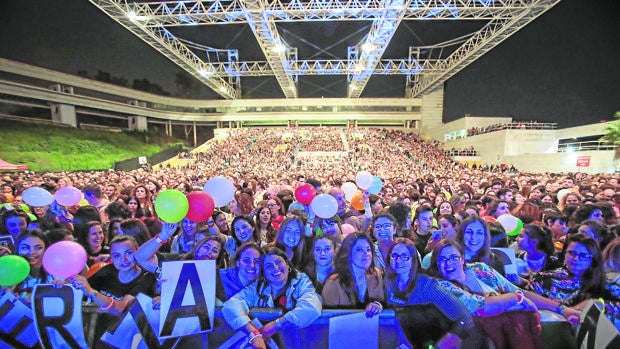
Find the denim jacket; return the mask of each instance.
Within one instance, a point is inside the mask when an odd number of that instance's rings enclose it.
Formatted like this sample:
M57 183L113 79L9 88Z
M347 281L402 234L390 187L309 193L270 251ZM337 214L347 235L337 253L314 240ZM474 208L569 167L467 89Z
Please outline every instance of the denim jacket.
M322 302L321 297L317 294L311 281L307 275L300 272L297 277L291 280L285 292L286 298L286 304L284 318L289 322L301 328L308 326L321 315L322 307ZM251 321L249 316L250 308L258 307L271 308L275 308L271 293L271 288L267 282L261 281L254 281L224 303L222 310L223 316L230 327L236 330L244 326Z

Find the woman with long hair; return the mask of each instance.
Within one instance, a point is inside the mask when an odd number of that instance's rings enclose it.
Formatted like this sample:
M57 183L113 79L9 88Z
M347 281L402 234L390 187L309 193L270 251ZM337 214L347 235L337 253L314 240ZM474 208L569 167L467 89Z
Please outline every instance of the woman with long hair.
M336 239L331 235L321 235L313 238L311 243L312 255L307 262L304 269L306 273L312 281L318 293L322 293L323 286L328 277L335 271L335 257L338 245Z
M617 237L608 244L603 251L603 264L606 282L605 285L606 289L616 298L620 299L620 237Z
M261 244L268 244L274 242L277 234L276 230L271 223L271 211L268 207L264 206L260 206L257 210L255 215L255 219L256 229L259 232Z
M285 209L284 205L280 199L275 195L271 195L267 202L267 207L271 210L272 216L272 224L275 230L279 229L280 224L285 218Z
M107 262L110 258L110 248L105 242L104 232L102 223L98 221L90 221L83 224L75 225L75 231L76 241L82 245L85 249L88 257L87 263L88 267L97 262Z
M473 329L473 320L467 309L461 302L442 288L435 279L420 273L416 246L411 240L404 238L397 238L392 245L387 256L387 266L384 280L385 284L387 301L389 305L398 309L402 308L407 312L413 312L424 311L424 320L413 325L409 316L406 321L401 321L401 327L407 327L412 329L411 340L415 341L414 347L420 347L430 339L437 342L437 347L442 347L446 344L466 338ZM443 316L449 320L449 325L441 327ZM432 305L431 309L418 308L423 305ZM436 332L439 327L439 333L428 333Z
M171 252L176 253L187 253L194 248L197 241L197 233L200 226L195 222L186 217L181 220L181 230L173 239L171 246Z
M305 260L305 241L306 237L304 233L304 223L302 219L295 216L287 218L281 222L274 246L279 248L285 252L289 260L295 267L299 269L303 268L303 263Z
M382 304L385 300L385 296L381 271L375 267L374 261L375 256L372 242L366 233L352 233L346 236L336 256L336 273L332 274L326 281L322 292L323 304L326 308L350 308L365 309L367 316L371 317L379 314L384 309Z
M297 328L303 328L313 323L321 314L322 309L320 296L316 292L312 283L306 274L297 271L282 250L272 247L268 247L264 250L264 254L260 259L262 274L260 278L247 286L223 304L222 313L229 326L235 330L241 330L249 336L249 344L254 348L266 348L263 338L270 338L277 332L282 329L293 326ZM266 323L260 330L253 325L249 316L249 309L255 307L278 308L282 309L284 314L272 321Z
M496 270L501 274L505 275L504 266L502 262L491 250L491 238L489 230L485 220L478 216L470 216L460 224L456 240L464 249L464 263L482 262Z
M555 254L555 251L552 238L552 233L548 228L530 224L526 224L517 237L517 243L520 250L516 257L522 259L525 263L527 270L519 276L528 278L539 272L556 269L562 265L559 259Z
M220 294L222 291L225 295L224 298L217 297L224 300L229 299L245 287L256 280L260 275L260 259L263 253L259 245L255 242L248 242L243 244L237 249L237 253L234 257L234 266L229 268L219 269L219 274L221 285L223 290L216 293Z
M460 300L470 312L479 327L498 344L507 343L512 347L518 344L524 347L537 348L542 347L542 333L539 320L534 314L540 309L551 310L569 317L573 321L578 320L578 312L569 308L561 307L559 302L544 298L530 292L525 292L513 284L496 271L481 262L465 264L464 259L464 250L458 242L451 240L441 240L434 250L429 270L429 274L440 278L439 284L448 292ZM490 321L484 319L491 316L509 316L509 320L496 319L492 317ZM503 325L509 322L509 326ZM519 312L514 314L506 313Z
M46 235L39 230L27 230L20 235L16 241L16 254L25 258L28 262L30 266L30 271L25 280L16 285L13 291L17 297L26 305L30 305L31 301L31 294L35 285L51 283L55 278L46 272L42 263L43 255L50 244Z
M374 241L373 246L375 254L375 264L381 271L385 270L387 258L389 251L392 246L395 237L397 233L397 225L396 218L388 212L381 212L373 217L370 227Z
M218 229L220 233L224 234L225 235L230 235L230 228L227 220L226 215L223 211L216 210L213 214L211 218Z
M224 247L229 255L230 256L235 256L237 248L243 244L249 242L253 242L260 243L260 238L259 234L255 228L255 224L253 220L247 216L236 216L233 220L231 225L232 233L230 237L219 233L220 239L225 239Z
M585 234L577 233L568 236L564 246L564 266L554 270L536 274L529 286L533 292L558 301L565 305L582 307L589 299L608 298L609 295L605 292L605 280L602 255L598 245L595 240Z
M133 196L129 196L124 199L124 201L127 206L129 213L129 218L141 218L145 217L145 213L142 207L141 206L140 201L137 197Z
M130 197L134 197L137 198L144 213L144 216L149 217L155 216L155 211L152 198L151 193L146 186L142 184L137 184L132 190Z

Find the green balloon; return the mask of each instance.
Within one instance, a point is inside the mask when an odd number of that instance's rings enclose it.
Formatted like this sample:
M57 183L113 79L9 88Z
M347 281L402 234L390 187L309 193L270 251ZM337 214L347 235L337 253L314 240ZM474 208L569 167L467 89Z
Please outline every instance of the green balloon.
M24 258L20 256L14 255L7 255L0 258L0 286L12 286L16 285L26 279L30 271L30 267L28 261Z
M170 223L175 223L181 221L187 214L189 210L189 202L185 195L180 191L172 189L167 189L158 194L154 204L155 210L159 218L164 221Z
M31 213L30 207L28 205L24 204L20 204L21 209L25 212L27 213Z

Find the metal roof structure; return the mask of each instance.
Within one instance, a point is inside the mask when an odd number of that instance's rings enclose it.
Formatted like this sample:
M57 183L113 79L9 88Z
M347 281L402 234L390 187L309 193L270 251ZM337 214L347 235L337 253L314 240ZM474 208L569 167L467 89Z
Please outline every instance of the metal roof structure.
M225 99L241 99L248 95L242 86L242 79L264 79L257 86L275 82L271 98L314 97L330 84L339 87L343 97L381 97L381 86L402 86L400 97L415 98L428 93L558 3L560 0L301 0L235 0L177 1L88 0L109 16Z

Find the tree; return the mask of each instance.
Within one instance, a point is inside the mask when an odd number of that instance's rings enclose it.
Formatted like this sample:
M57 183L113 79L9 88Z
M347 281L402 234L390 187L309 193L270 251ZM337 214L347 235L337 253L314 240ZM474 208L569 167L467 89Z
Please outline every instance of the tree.
M606 126L604 130L607 133L599 139L601 141L616 145L620 145L620 110L615 115L616 120L611 122Z
M99 69L97 73L94 78L94 79L99 81L104 82L110 83L111 81L112 76L111 75L109 72L105 72L100 70Z
M175 77L176 97L189 98L193 96L194 92L195 86L194 82L197 81L191 76L183 71L177 72Z

